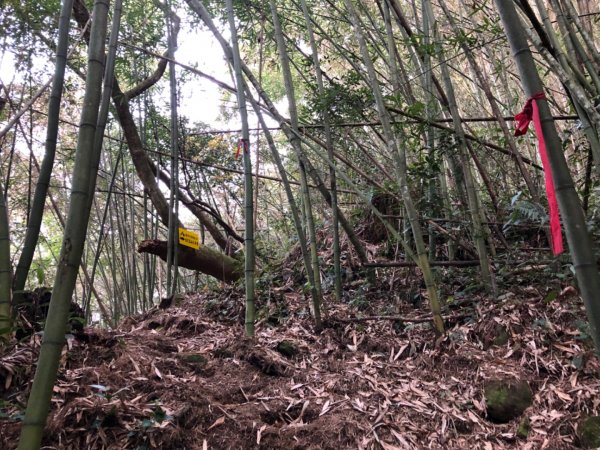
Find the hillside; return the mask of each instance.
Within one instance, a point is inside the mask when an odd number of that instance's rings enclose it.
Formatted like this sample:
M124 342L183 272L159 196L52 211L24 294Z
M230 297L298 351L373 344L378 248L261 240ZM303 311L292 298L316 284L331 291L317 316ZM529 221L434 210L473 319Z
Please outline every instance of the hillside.
M423 310L406 303L390 305L388 286L373 287L365 293L371 306L361 311L347 303L327 305L328 317L323 333L314 334L303 296L285 286L261 292L261 314L255 342L243 338L243 293L234 289L198 293L175 299L168 308L154 308L145 314L128 318L115 331L87 328L83 337L71 340L64 351L44 448L77 449L143 449L250 448L281 449L399 448L566 449L580 446L577 430L580 419L598 413L599 364L582 329L583 306L574 288L551 283L545 289L517 285L497 302L475 296L446 311L447 336L437 342ZM0 378L5 400L0 410L0 448L14 449L40 340L37 335L4 353L0 359ZM486 418L485 386L493 379L527 381L533 392L533 403L521 416L501 425ZM389 320L391 305L399 308L396 320ZM546 293L555 288L562 291L555 297ZM357 290L348 292L349 298L358 295Z

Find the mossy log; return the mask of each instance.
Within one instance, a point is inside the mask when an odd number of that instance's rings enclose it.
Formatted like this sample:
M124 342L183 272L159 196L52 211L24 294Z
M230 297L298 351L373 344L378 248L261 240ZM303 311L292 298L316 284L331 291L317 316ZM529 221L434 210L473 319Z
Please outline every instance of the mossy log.
M198 250L188 247L182 246L178 246L178 251L177 258L179 267L195 270L211 276L219 280L227 283L231 283L236 281L243 277L243 264L238 260L205 246L201 246ZM163 261L167 261L167 242L159 240L144 240L138 245L138 253L149 253L159 256Z

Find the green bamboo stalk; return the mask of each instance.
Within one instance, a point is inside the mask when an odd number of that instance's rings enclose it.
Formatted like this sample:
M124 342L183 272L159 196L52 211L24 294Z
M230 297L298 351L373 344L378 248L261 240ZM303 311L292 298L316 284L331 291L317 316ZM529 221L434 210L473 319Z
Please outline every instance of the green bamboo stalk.
M10 247L10 231L4 186L0 183L0 343L2 343L3 338L11 332L12 328L11 303L11 278L12 272L11 268Z
M258 103L253 97L247 85L244 83L247 96L257 116L270 150L284 187L295 227L308 281L311 287L311 296L313 303L318 295L314 285L313 277L314 273L312 269L311 261L306 236L302 224L300 216L300 212L293 194L287 174L271 133L265 121Z
M112 89L114 78L114 69L122 9L122 0L115 0L113 19L109 41L104 77L104 88L100 102L98 115L97 128L94 140L94 150L91 162L91 176L90 176L88 192L94 192L96 181L96 177L100 164L103 141L111 98ZM116 164L109 189L107 202L100 234L98 236L98 241L97 250L90 280L90 287L93 286L96 265L98 261L102 238L102 233L108 205L110 200L111 190L113 186L119 159L121 155L121 150ZM89 216L92 206L94 196L89 196L86 214ZM91 290L90 288L89 298L91 301Z
M536 0L536 4L540 13L541 19L549 41L555 50L557 60L565 74L575 75L574 82L578 79L578 70L575 63L570 61L559 43L558 37L552 25L544 4L541 0ZM582 129L590 145L594 162L593 166L597 175L600 175L600 141L598 131L593 125L591 121L588 113L581 105L576 96L572 95L570 97L582 124ZM566 90L570 91L567 85L564 86ZM543 53L548 57L548 53ZM584 76L580 73L580 77ZM564 24L562 28L564 31Z
M44 157L35 190L22 252L16 267L13 286L15 291L23 291L37 244L49 185L53 168L57 143L60 107L66 66L70 24L70 18L74 0L64 0L61 7L57 48L56 52L55 71L53 79L48 108L48 121Z
M577 30L580 34L584 43L590 54L593 62L596 66L596 70L600 71L600 53L596 47L594 38L591 27L588 31L582 22L574 6L570 0L561 0L561 5L565 6L569 19L573 21Z
M559 205L578 283L585 306L590 325L590 332L596 348L596 352L600 354L600 277L597 269L593 243L589 235L579 197L574 187L573 181L566 162L560 139L554 124L546 99L539 99L537 103L545 141ZM520 74L526 96L530 96L542 92L544 87L537 71L534 60L528 45L526 36L514 6L511 0L495 0L496 5Z
M169 76L170 98L171 128L171 167L169 209L168 232L167 277L167 289L168 295L173 295L177 292L178 278L178 247L179 243L178 234L178 208L179 202L178 198L179 148L177 101L176 68L174 61L175 52L177 45L176 41L179 27L179 18L165 6L164 10L166 17L168 37Z
M109 321L110 316L103 303L102 302L94 285L89 282L90 278L85 262L83 259L80 266L87 283L98 300L98 305L104 318L107 323L111 323ZM49 189L47 195L47 196L54 214L59 224L63 230L65 225L64 220L57 203ZM32 155L32 160L36 169L39 174L39 164L33 153ZM52 254L56 262L58 261L57 255ZM27 142L28 145L31 149L31 142ZM44 238L43 234L40 235Z
M545 4L536 0L537 5L541 19L544 23L544 29L554 35L554 40L548 36L542 36L539 31L535 33L530 29L528 30L531 34L535 34L541 42L542 37L548 38L553 48L546 48L545 41L543 46L548 52L552 51L552 56L563 65L563 69L588 91L592 91L592 86L586 78L581 67L576 59L577 55L575 49L566 29L565 20L562 10L556 2L549 0L549 4L555 14L556 20L552 22L547 15ZM531 23L535 23L537 19L529 6L527 2L521 0L521 8ZM561 33L562 43L559 43L558 38L553 27L556 22Z
M600 113L596 110L585 89L570 72L564 69L559 61L555 60L546 48L542 44L539 37L521 25L521 27L536 48L546 61L552 70L564 85L566 90L571 94L572 101L578 115L582 121L584 134L585 134L594 155L594 161L596 168L596 172L600 171Z
M288 120L281 115L270 98L247 65L242 61L242 69L246 77L265 104L260 106L267 109L271 116L276 120L288 139L292 140L292 134L305 142L301 134L292 132ZM233 61L231 48L213 21L211 16L202 3L197 0L185 0L190 7L204 22L219 42L227 59ZM346 233L356 252L359 258L362 263L368 263L367 255L361 243L349 222L344 216L341 210L338 207L338 215L340 224ZM311 168L310 161L305 160L307 173L317 185L319 191L324 197L326 202L330 205L331 201L329 191L322 182L315 170Z
M252 337L255 333L254 327L255 319L255 260L254 227L253 182L250 149L250 140L244 83L242 74L240 54L232 0L226 0L226 6L231 36L233 55L233 67L235 75L235 83L237 91L237 99L242 127L242 140L240 144L243 155L244 169L244 178L245 232L244 236L245 252L245 279L246 301L245 326L246 334Z
M65 340L65 333L71 298L76 282L86 237L89 214L81 214L88 208L90 192L90 177L95 148L95 136L98 120L105 55L104 51L107 28L108 4L107 0L95 0L89 47L85 95L82 109L69 209L59 261L36 371L21 432L19 450L35 450L40 448L44 428L49 409L53 389Z
M98 237L90 278L90 286L93 286L95 280L95 276L101 252L105 227L112 195L117 173L122 155L122 150L120 147L117 159L113 168L111 178L108 185L108 191L105 205L99 228ZM85 303L84 309L86 313L86 317L88 315L91 307L92 290L90 289L89 295Z
M423 57L423 65L422 80L423 92L425 99L425 116L428 121L432 121L436 120L439 113L438 103L433 93L433 73L430 52L424 52ZM424 12L422 17L424 41L423 42L426 47L431 46L432 37L431 24ZM432 154L435 147L435 129L432 127L428 127L424 133L425 148ZM430 261L435 260L436 244L435 228L429 223L428 235L429 233L429 257ZM427 194L430 201L435 197L435 183L436 179L433 177L428 181L429 187ZM434 218L437 214L433 207L429 212Z
M335 298L341 302L342 296L341 267L339 229L337 189L336 175L335 168L330 167L330 183L331 197L333 240L333 260L335 284ZM306 4L306 0L301 0L301 4L306 26L306 30L310 43L318 91L319 96L324 97L325 93L323 78L323 74L321 68L318 49L314 35L311 18ZM333 151L334 146L330 124L330 115L328 110L324 110L323 115L324 132L326 143L326 149L330 160L335 161Z
M572 74L563 69L561 65L549 52L543 45L539 37L529 29L523 26L519 16L517 14L515 19L519 21L519 27L531 41L547 63L562 83L566 86L573 97L587 113L590 121L595 129L600 130L600 113L595 109L594 105L590 99L589 94L586 87L582 85L581 81L572 76Z
M410 259L416 262L420 259L418 257L414 252L407 240L403 238L397 230L380 210L373 205L370 194L363 192L355 182L333 161L328 158L328 155L324 154L316 147L307 143L307 147L311 150L316 157L320 157L328 166L335 169L337 174L364 203L383 224L394 239L396 239L402 247L407 259ZM434 326L436 320L434 315Z
M484 75L480 65L476 60L473 52L463 39L459 39L460 45L481 87L489 104L493 114L497 121L501 129L508 146L513 155L516 165L524 180L532 199L539 204L540 196L537 187L534 183L524 163L521 155L517 147L516 142L500 109L498 102L492 92L490 84L488 80ZM456 36L458 36L461 32L445 3L440 3L440 6L443 10Z
M391 120L389 112L386 108L372 60L369 53L352 0L345 0L346 7L350 17L355 37L359 44L363 62L368 74L371 89L374 95L388 151L395 161L400 191L412 229L416 250L415 261L421 270L428 293L436 332L440 335L444 333L444 328L438 290L430 266L417 211L408 186L406 160L406 156L403 146L399 146L391 126Z
M10 232L4 187L0 181L0 344L3 339L12 329L11 300L11 278L12 272L11 268L10 247ZM5 104L3 101L0 105L0 115L5 105Z
M441 173L439 174L440 190L444 212L444 217L450 220L454 219L452 204L450 197L448 186L446 165L446 161L442 159L441 164ZM451 260L455 260L457 249L457 245L453 239L449 239L447 243L448 259Z
M117 265L119 260L116 253L116 245L115 232L110 233L111 240L109 264L110 266L110 272L114 287L114 295L113 300L114 304L113 309L113 322L117 324L120 320L123 313L123 296L124 290L123 286L119 286L118 268ZM109 222L111 230L117 230L118 228L115 224L114 216L118 214L117 202L113 200L110 204Z
M579 40L573 26L573 19L568 12L564 12L561 4L556 0L549 0L556 15L559 26L563 35L563 39L567 46L570 52L573 51L572 55L577 61L581 69L585 68L592 82L590 86L592 95L598 95L600 87L600 78L597 74L589 55L586 52L583 46Z
M120 196L115 198L116 228L118 231L118 249L120 256L115 262L121 269L121 277L124 288L126 300L126 306L125 311L126 315L133 315L132 304L132 286L130 274L129 253L127 250L129 246L129 234L127 233L125 225L127 221L127 217L126 200L125 196ZM125 183L126 177L125 166L121 164L121 178Z
M297 138L307 144L300 133L292 131L288 122L279 112L270 98L247 65L242 61L242 69L247 79L263 101L267 110L277 122L290 141ZM228 43L223 37L219 30L214 23L210 14L199 0L186 0L191 9L200 17L209 28L222 47L227 59L233 61L232 51ZM368 259L365 251L361 243L349 222L338 207L338 214L339 222L346 233L356 252L362 264L367 263ZM325 199L328 204L332 204L329 192L320 179L318 174L311 165L309 161L302 157L307 173L316 184L319 191Z
M454 90L444 55L438 43L434 43L435 51L438 57L448 103L455 131L455 137L458 148L460 161L464 178L468 204L473 227L473 236L480 262L481 280L485 289L495 295L495 285L490 268L490 263L486 246L486 234L483 226L480 206L468 153L465 136L456 102ZM423 0L423 18L431 25L433 37L437 39L436 22L430 0Z
M316 329L320 330L322 326L321 319L321 303L322 295L320 279L320 266L318 256L316 237L316 232L312 210L312 204L308 187L308 183L304 161L301 142L297 137L298 131L298 118L294 88L289 63L289 57L286 50L285 43L277 9L274 0L270 0L269 3L271 11L277 46L282 70L289 109L291 129L294 133L290 142L298 160L302 198L311 255L311 263L314 275L314 286L317 292L317 296L313 298L313 311Z
M132 286L133 288L132 295L133 293L134 315L142 311L141 306L140 284L138 280L138 274L139 270L138 265L138 258L136 258L137 243L136 242L136 226L138 223L135 204L133 196L129 196L128 199L129 216L128 227L128 232L131 237L129 241L129 248L128 255L131 266ZM131 186L131 190L135 190L135 183L133 171L128 171L127 181L129 186Z
M290 141L298 162L298 170L300 174L300 182L302 197L302 207L303 205L311 257L311 264L314 275L314 286L317 292L317 302L313 302L313 311L315 322L315 328L319 330L322 326L321 321L321 301L322 297L321 284L321 274L319 260L319 254L317 248L317 236L312 209L312 202L308 188L308 182L301 141L297 137L299 133L298 122L298 115L296 107L296 100L290 67L289 58L286 48L278 12L274 0L270 0L271 13L275 30L275 38L283 75L283 80L287 97L290 116L291 129L293 133Z

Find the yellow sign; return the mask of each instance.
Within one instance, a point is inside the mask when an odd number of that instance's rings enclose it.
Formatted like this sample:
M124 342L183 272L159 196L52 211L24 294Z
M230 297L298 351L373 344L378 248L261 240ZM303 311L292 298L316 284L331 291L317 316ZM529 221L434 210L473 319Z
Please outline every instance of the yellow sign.
M190 247L195 249L199 249L200 245L199 240L199 234L195 232L187 230L183 228L179 228L179 244Z

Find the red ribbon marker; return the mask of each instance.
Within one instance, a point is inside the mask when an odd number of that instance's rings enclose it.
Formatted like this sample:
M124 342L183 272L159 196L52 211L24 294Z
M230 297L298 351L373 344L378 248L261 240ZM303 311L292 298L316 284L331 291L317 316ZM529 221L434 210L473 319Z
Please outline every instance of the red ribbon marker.
M551 243L552 250L554 255L560 255L564 250L563 241L558 207L552 175L552 171L548 157L538 108L536 100L545 99L545 94L542 92L533 95L527 101L522 111L515 115L516 127L514 135L519 136L524 135L527 131L531 120L533 120L539 144L539 149L545 176L545 184L548 200L550 217Z
M249 146L248 141L242 138L240 139L239 139L235 156L236 161L238 159L242 148L244 149L244 153L248 153Z

